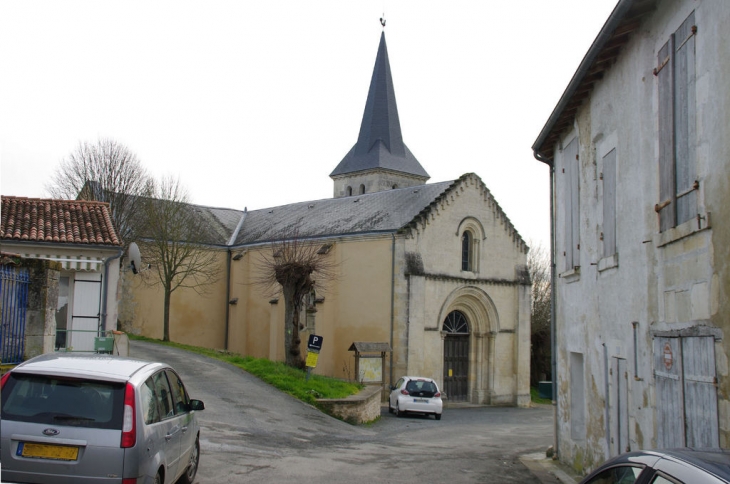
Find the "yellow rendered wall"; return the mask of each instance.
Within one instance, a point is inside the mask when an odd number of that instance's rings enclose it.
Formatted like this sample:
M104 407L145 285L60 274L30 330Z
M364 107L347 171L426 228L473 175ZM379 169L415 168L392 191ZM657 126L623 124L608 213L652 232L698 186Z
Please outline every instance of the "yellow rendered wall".
M170 340L181 343L211 348L223 348L225 334L226 286L225 267L226 251L219 251L218 264L220 269L218 281L204 288L204 294L200 295L192 288L179 288L172 293L170 308ZM120 301L119 326L122 331L157 339L163 339L164 293L160 284L152 285L158 275L152 270L147 270L135 275L130 271L125 271L122 277L122 300Z
M378 237L326 241L334 244L327 257L335 263L335 278L316 294L326 300L317 306L315 333L323 338L323 344L315 373L343 378L354 378L354 354L347 350L354 341L390 342L391 237ZM247 249L241 260L232 262L231 297L238 298L237 304L231 307L231 322L229 332L229 347L231 351L256 357L263 357L283 361L285 356L284 341L284 301L280 294L265 291L255 283L259 270L262 251L270 255L270 245ZM305 330L300 332L303 354L306 354L306 344L310 333ZM278 298L278 302L271 303L272 298Z

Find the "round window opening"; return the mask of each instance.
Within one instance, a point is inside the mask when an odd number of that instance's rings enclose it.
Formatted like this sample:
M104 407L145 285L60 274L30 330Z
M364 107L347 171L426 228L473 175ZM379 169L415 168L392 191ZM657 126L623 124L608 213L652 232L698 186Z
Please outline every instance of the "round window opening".
M443 326L443 331L448 333L455 334L469 334L469 329L466 317L463 313L457 310L454 310L449 313L444 321Z

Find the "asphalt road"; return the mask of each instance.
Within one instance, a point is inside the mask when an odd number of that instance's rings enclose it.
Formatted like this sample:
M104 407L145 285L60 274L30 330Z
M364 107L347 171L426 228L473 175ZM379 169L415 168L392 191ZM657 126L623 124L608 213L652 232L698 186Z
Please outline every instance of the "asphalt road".
M446 407L441 421L420 417L395 418L383 406L382 419L369 426L353 426L323 414L314 408L279 391L236 367L205 357L153 343L131 341L130 356L169 363L179 372L191 396L204 401L206 409L198 414L201 424L201 460L196 483L281 483L289 481L300 483L416 483L445 481L452 483L521 483L540 482L519 460L520 455L542 453L552 442L552 408L546 405L525 409L493 407Z

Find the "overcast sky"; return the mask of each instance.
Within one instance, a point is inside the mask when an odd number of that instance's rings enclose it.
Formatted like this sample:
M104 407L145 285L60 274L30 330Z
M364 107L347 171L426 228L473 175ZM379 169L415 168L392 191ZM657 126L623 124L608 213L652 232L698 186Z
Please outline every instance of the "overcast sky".
M154 176L178 175L196 204L249 210L332 197L333 185L329 175L356 142L381 32L380 18L385 12L385 31L404 141L435 182L450 180L472 171L481 177L525 240L549 245L549 177L547 167L533 158L531 147L585 54L614 7L617 0L402 1L388 0L136 1L0 0L0 190L3 195L45 197L52 172L80 141L111 137L132 149Z

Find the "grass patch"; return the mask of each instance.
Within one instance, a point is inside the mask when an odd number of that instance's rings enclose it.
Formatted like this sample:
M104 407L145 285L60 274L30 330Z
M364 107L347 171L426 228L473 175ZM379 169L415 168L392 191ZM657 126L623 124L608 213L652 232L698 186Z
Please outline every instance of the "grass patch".
M552 404L552 400L548 398L549 399L541 398L539 395L538 389L534 387L531 387L530 392L531 396L531 400L533 403L540 404Z
M334 378L312 374L307 382L306 377L306 371L290 367L281 362L275 362L262 358L244 357L238 354L220 350L199 347L127 334L130 339L155 343L177 348L227 362L242 369L268 383L280 390L308 403L318 407L316 399L321 398L343 398L357 393L362 389L363 385Z

